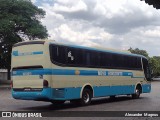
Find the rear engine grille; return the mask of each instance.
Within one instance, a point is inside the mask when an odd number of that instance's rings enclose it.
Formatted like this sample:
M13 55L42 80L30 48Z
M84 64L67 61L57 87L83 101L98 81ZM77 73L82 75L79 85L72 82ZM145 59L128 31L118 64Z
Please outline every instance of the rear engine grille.
M65 89L55 89L54 92L54 96L57 98L64 98L65 96Z

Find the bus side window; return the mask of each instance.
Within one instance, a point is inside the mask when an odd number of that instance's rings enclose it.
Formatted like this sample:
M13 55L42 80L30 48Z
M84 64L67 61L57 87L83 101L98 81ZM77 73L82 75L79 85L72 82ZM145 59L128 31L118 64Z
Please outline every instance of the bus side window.
M75 49L76 53L76 65L79 66L84 66L85 62L84 61L84 50L80 49Z
M90 53L86 53L86 66L90 66Z
M85 50L85 54L86 64L87 67L91 67L96 68L94 67L99 67L99 61L100 57L99 56L99 52L87 50Z
M67 64L70 65L75 65L76 63L76 50L74 48L68 47L67 48Z
M66 62L66 56L65 47L63 46L57 46L53 45L52 48L52 52L50 53L52 53L51 57L52 61L53 61L60 64L65 64Z
M67 65L75 66L79 66L78 67L84 66L84 53L83 55L84 51L84 50L78 48L68 47L67 48Z
M140 70L142 70L141 58L139 57L137 57L136 60L136 68Z

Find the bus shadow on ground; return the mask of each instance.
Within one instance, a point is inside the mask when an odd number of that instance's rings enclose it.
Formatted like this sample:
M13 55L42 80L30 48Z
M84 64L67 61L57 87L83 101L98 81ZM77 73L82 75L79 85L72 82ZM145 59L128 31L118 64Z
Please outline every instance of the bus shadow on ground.
M81 107L88 107L86 106L82 106L78 104L74 104L69 102L68 100L67 102L66 102L63 104L57 105L53 104L40 106L32 107L26 107L21 109L24 110L30 111L28 110L35 111L48 111L46 110L53 111L60 110L64 110ZM107 98L106 97L100 98L94 98L89 106L91 106L103 104L118 102L133 100L135 100L135 99L133 99L129 96L120 96L113 99ZM141 99L143 99L143 97L138 98ZM139 99L136 99L136 101L137 100Z

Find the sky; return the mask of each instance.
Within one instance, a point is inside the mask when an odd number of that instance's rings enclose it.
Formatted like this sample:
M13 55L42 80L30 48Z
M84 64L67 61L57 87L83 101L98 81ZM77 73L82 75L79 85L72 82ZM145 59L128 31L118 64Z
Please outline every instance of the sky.
M150 57L153 56L160 56L160 11L147 4L143 1L137 0L32 0L33 3L40 8L46 11L46 16L41 20L43 25L47 28L49 34L49 38L58 42L66 43L85 46L94 46L124 50L128 50L130 47L142 49L148 52Z

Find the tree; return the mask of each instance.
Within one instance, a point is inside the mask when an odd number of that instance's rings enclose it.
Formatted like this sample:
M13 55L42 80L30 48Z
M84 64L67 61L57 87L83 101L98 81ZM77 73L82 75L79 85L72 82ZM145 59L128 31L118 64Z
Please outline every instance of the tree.
M158 56L154 56L150 58L149 57L149 62L151 67L153 71L153 76L160 76L160 57Z
M34 40L38 38L40 38L40 39L48 37L47 31L45 27L41 24L40 19L44 17L45 13L43 10L32 4L33 3L29 0L0 0L0 62L0 68L5 68L9 70L7 71L10 71L11 65L11 51L13 44L24 40L24 38L30 40Z
M154 8L159 9L160 9L160 4L159 0L142 0L140 1L145 1L145 3L147 3L149 5L153 5Z
M148 58L149 58L148 54L146 50L141 50L137 48L133 49L131 47L127 50L131 52L131 53L143 55L144 56Z

